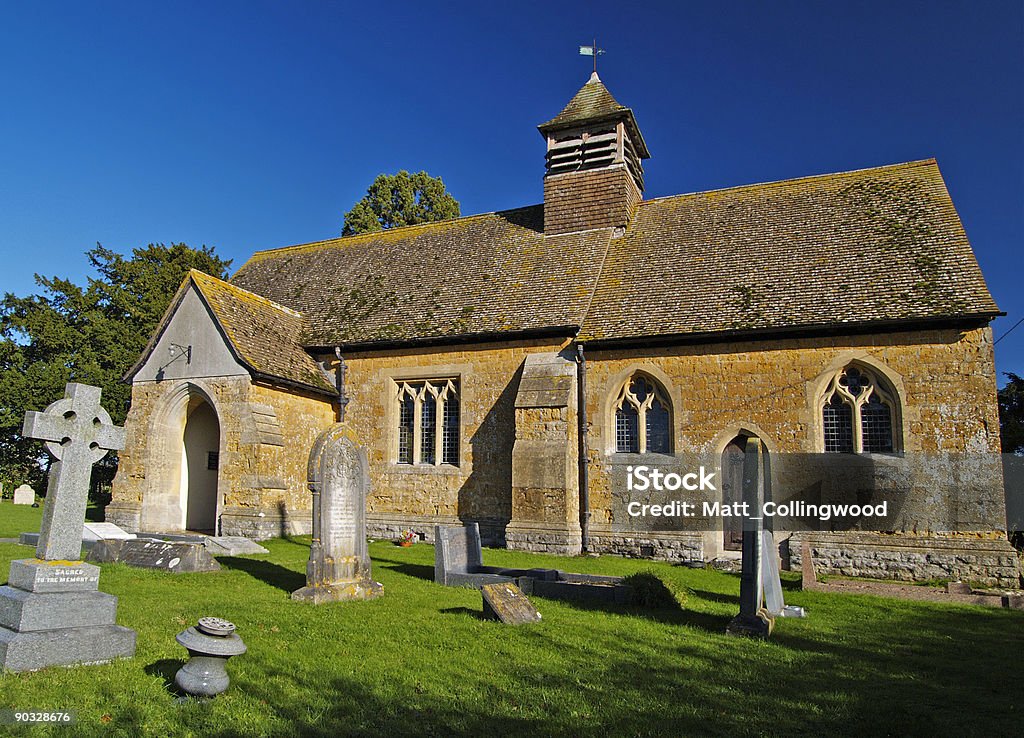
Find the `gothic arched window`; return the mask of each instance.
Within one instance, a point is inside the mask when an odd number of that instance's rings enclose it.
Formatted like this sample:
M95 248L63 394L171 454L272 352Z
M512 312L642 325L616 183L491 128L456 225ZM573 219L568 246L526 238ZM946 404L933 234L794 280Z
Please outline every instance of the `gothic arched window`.
M878 374L868 369L852 365L837 372L830 381L819 403L823 427L824 451L839 453L891 453L897 450L897 417L898 401L895 394Z
M398 382L398 429L397 460L398 464L414 464L433 465L444 464L459 465L459 391L457 378L436 380L411 380Z
M670 453L672 445L671 420L671 406L666 393L657 382L643 374L635 374L623 384L615 403L615 450L619 453Z

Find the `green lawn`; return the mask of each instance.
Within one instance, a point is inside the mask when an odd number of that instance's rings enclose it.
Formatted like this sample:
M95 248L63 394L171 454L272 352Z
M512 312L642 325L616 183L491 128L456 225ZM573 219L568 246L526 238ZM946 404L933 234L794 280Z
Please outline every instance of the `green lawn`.
M649 570L689 591L684 609L675 611L601 610L534 598L545 619L540 625L512 628L480 619L480 592L437 586L432 581L433 549L422 543L406 550L384 542L371 544L375 577L385 585L386 596L376 601L315 606L289 602L289 592L303 585L308 539L268 541L269 556L222 559L222 573L173 575L105 564L100 587L120 597L119 622L139 632L136 658L108 665L0 676L0 708L76 710L77 725L52 731L64 735L471 735L631 735L1002 734L1015 731L1021 720L1019 669L1024 643L1024 613L967 606L941 606L868 597L799 592L793 579L786 580L788 602L807 607L808 620L780 620L768 643L730 638L722 630L737 610L738 577L726 574L616 558L572 559L487 550L486 563L515 566L554 566L582 572L621 574ZM206 614L234 621L250 652L229 662L232 684L228 694L207 703L177 702L168 687L185 654L173 635ZM27 547L0 543L0 566L32 552ZM0 537L11 535L11 504L0 504Z

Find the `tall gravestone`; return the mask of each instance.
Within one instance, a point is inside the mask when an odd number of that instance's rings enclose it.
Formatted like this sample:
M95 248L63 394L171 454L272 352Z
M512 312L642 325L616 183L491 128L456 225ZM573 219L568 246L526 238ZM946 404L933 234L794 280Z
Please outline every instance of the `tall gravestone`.
M125 429L113 425L107 412L100 406L100 388L69 382L65 398L50 405L44 412L26 412L22 436L43 440L56 460L51 466L36 558L12 561L8 585L0 587L0 667L13 671L26 671L50 666L100 662L134 655L136 632L115 624L117 597L98 591L99 568L80 560L83 528L92 466L109 451L124 447Z
M762 605L763 594L762 541L763 518L761 513L764 501L764 492L767 478L761 444L757 438L748 438L745 447L743 478L743 499L747 513L743 518L741 579L740 586L740 612L728 625L727 634L767 638L773 629L774 620Z
M369 488L369 468L365 451L359 445L355 433L343 422L331 427L319 436L312 447L308 468L308 481L313 503L313 525L310 557L307 566L307 586L292 593L292 599L316 603L370 599L383 594L383 586L372 580L365 530L365 501Z

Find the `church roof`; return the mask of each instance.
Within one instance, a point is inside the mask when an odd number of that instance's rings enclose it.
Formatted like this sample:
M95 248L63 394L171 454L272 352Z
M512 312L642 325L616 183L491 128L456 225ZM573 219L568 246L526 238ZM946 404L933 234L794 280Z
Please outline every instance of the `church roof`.
M628 228L619 236L607 228L545 238L542 232L543 208L538 206L258 252L231 278L234 284L303 314L302 343L308 347L367 345L446 340L479 340L545 331L589 341L616 341L830 327L841 331L860 325L943 319L986 318L998 314L934 160L642 201ZM248 351L269 343L264 329ZM295 332L296 320L279 317L274 318Z
M148 346L135 366L126 376L133 376L149 357L190 285L194 285L209 309L236 360L257 377L293 385L322 394L336 395L336 389L301 345L302 318L297 312L217 278L193 269L187 275Z

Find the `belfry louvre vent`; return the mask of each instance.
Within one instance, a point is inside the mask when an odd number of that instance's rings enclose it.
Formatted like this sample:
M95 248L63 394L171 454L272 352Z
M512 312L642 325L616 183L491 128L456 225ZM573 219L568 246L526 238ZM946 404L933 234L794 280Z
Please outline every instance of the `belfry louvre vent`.
M624 161L630 173L642 191L643 187L643 173L639 157L631 140L619 127L593 131L577 132L554 139L546 155L547 174L552 175L578 171L605 168Z

